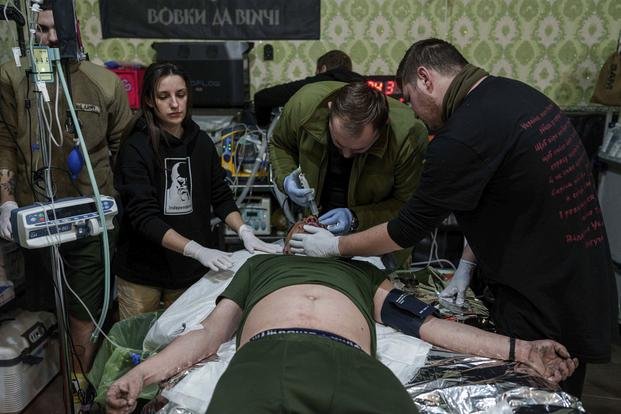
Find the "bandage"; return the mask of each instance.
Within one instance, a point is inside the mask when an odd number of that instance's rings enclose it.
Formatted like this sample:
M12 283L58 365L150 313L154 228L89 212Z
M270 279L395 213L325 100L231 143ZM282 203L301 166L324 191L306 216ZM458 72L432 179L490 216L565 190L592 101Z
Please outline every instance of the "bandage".
M381 316L383 323L406 334L419 338L420 337L419 330L426 317L437 312L436 308L418 299L413 295L398 289L392 289L387 296L381 310Z

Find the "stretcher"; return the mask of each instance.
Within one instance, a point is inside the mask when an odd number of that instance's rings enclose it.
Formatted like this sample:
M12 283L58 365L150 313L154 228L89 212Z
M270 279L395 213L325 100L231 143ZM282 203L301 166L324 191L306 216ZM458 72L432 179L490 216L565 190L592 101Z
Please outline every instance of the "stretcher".
M541 379L514 372L512 363L473 356L456 354L433 348L422 340L405 335L388 327L377 324L377 358L394 372L402 383L422 413L508 413L523 407L539 407L536 412L556 412L547 410L565 409L567 413L584 411L579 400L555 388ZM200 323L215 307L215 301L250 254L245 251L240 251L233 254L234 267L228 271L210 272L190 288L153 323L143 340L141 354L145 357L159 351L176 337L196 329L203 329ZM162 385L157 397L149 404L148 412L189 414L205 412L216 384L235 352L235 339L221 345L215 358L202 362L179 374ZM103 403L106 390L112 380L124 373L126 369L117 375L106 375L107 383L98 384L97 402ZM383 268L380 258L359 258ZM141 397L151 399L155 395L152 389Z

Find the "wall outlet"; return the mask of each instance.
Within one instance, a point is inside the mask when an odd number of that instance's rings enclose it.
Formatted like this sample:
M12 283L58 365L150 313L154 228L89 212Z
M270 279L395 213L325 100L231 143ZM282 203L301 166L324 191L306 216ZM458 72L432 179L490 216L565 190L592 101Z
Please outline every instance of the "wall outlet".
M270 44L266 44L263 48L263 60L266 61L270 61L274 59L274 50L272 45Z

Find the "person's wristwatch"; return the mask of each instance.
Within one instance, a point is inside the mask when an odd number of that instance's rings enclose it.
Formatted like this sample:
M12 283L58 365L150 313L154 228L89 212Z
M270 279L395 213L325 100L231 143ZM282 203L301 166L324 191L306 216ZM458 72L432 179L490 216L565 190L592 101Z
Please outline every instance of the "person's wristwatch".
M350 209L350 211L352 214L352 218L349 230L349 232L353 232L356 231L359 226L359 222L357 217L354 211Z

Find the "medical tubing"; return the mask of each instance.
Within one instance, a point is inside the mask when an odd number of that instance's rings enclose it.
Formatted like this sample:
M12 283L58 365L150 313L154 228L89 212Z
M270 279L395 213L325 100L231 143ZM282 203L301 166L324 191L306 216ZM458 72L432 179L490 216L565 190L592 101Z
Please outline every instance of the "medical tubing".
M450 261L446 259L434 259L436 260L427 261L415 262L411 263L410 268L410 269L415 268L418 266L421 266L430 267L431 263L446 264L455 271L456 269L455 265Z
M257 156L249 177L244 188L237 201L237 205L241 206L247 195L255 179L258 170L266 151L267 147L267 138L262 134L263 138L261 141L261 145L259 148L259 152Z
M67 288L79 302L84 308L91 320L95 320L94 316L93 316L88 307L79 296L72 288L67 280L63 262L60 259L59 263L60 273ZM131 348L125 347L120 345L110 338L106 334L101 328L100 326L96 324L96 328L104 337L107 340L118 349L124 349L131 350ZM57 256L60 257L60 253L58 251L58 247L54 245L54 248L57 252Z
M267 138L262 134L263 138L261 144L259 148L259 152L254 162L253 167L245 185L240 195L236 201L236 205L240 207L251 189L253 183L260 165L265 154L267 149ZM210 225L213 226L217 224L221 221L218 217L213 217L210 222Z
M87 149L76 113L74 107L73 101L65 79L61 61L56 59L58 75L61 81L63 89L76 132L78 136L82 153L87 169L96 204L101 226L103 227L102 238L104 257L104 300L100 317L99 322L93 321L97 327L90 339L94 342L98 337L106 317L109 305L110 279L110 256L107 231L106 222L101 202L101 198L92 167Z
M55 118L58 130L60 142L60 145L62 148L64 136L62 130L62 126L60 125L59 108L59 89L60 91L59 84L59 78L57 75L56 79L55 92L55 106L54 104L55 112Z

